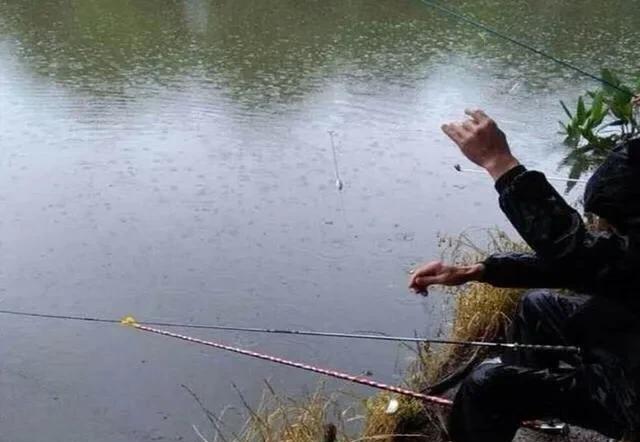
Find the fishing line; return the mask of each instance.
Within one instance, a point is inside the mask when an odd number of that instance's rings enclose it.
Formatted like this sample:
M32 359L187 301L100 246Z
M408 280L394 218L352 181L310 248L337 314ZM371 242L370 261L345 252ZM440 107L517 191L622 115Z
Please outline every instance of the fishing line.
M328 332L304 330L282 329L247 327L241 327L217 325L192 324L173 322L150 321L141 321L137 324L152 326L211 330L232 331L269 334L278 334L308 336L385 341L425 343L481 347L488 347L497 349L528 350L559 352L580 353L580 348L571 346L541 345L476 341L469 341L442 339L433 339L422 337L413 337L352 333ZM9 310L0 310L0 314L28 317L91 322L115 324L113 323L121 323L122 319L118 319L72 315L60 315Z
M67 320L76 321L94 322L101 323L108 323L112 324L121 322L121 320L105 318L93 317L74 315L62 315L30 312L7 310L0 309L0 314L28 317L51 319Z
M585 179L568 178L553 176L549 176L545 174L545 178L548 180L553 181L566 182L570 182L578 184L585 184L589 181ZM463 168L460 164L456 164L452 167L458 172L469 173L481 174L486 175L485 171L479 169L475 169Z
M344 187L342 179L340 178L338 162L336 149L334 139L335 132L330 130L328 133L330 137L330 142L332 150L334 170L335 174L335 181L336 187L340 192Z
M459 20L482 30L488 33L525 49L550 60L564 67L575 71L584 76L608 86L626 94L632 97L632 93L611 82L606 80L571 63L556 57L541 50L529 44L511 37L461 13L445 6L434 0L418 0L423 4L436 10L443 14L451 16Z
M335 184L338 191L338 199L339 209L343 217L344 229L345 238L349 238L349 233L350 227L343 195L342 191L344 187L344 184L341 178L339 171L339 166L337 152L334 137L336 135L336 131L330 130L328 132L330 139L335 177Z

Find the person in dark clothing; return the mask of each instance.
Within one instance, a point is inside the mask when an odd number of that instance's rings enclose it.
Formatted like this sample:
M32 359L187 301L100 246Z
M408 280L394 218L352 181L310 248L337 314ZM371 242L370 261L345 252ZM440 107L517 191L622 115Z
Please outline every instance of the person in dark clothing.
M589 180L585 193L585 210L604 218L612 227L609 231L593 233L587 229L579 213L570 207L540 172L526 170L512 154L504 134L482 110L467 111L467 121L444 125L443 130L460 148L466 157L486 170L494 178L501 209L532 250L531 254L511 253L490 255L484 262L469 266L450 266L438 261L425 264L413 273L409 288L424 294L431 284L457 285L475 280L501 287L531 288L521 299L511 333L511 339L520 343L581 346L581 359L560 354L518 351L505 354L500 362L480 364L462 383L455 398L449 424L450 434L454 442L507 442L512 440L521 422L526 420L556 418L618 438L624 433L635 434L640 430L640 140L630 140L617 146ZM565 296L554 293L551 289L567 289L583 295Z

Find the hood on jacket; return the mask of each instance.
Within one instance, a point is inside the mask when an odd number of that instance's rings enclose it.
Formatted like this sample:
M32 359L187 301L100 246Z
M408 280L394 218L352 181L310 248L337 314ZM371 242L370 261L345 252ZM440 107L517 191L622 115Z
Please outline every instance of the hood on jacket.
M596 170L587 183L584 195L584 202L585 210L606 219L610 224L624 233L630 230L640 230L640 139L634 139L622 143L615 147L602 164Z

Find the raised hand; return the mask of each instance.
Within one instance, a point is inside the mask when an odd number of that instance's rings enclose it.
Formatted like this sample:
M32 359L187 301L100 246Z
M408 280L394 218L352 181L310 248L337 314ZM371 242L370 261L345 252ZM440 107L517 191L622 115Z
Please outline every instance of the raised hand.
M487 170L492 177L496 180L506 172L519 164L518 160L512 155L504 133L498 127L496 123L481 110L466 110L465 113L470 117L463 121L444 124L441 129L457 144L464 155L470 160L479 166Z

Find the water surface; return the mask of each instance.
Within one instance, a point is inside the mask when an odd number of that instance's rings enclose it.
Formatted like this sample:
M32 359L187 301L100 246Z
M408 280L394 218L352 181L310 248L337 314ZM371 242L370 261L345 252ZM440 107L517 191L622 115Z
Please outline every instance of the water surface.
M143 319L331 330L376 330L394 334L435 333L447 322L439 293L423 301L405 290L407 268L438 255L437 233L455 234L469 227L506 226L487 177L457 174L452 167L461 157L439 131L441 123L460 116L466 106L483 106L507 130L517 155L528 165L553 172L562 153L557 133L558 99L571 99L594 84L552 63L444 17L416 1L380 0L317 1L111 0L0 0L0 308L119 317L129 313ZM234 382L250 402L258 400L265 377L280 391L296 395L314 388L318 378L290 369L115 327L3 317L0 360L0 441L96 441L196 440L191 424L207 429L205 417L180 384L193 388L212 411L239 404ZM603 65L627 71L637 69L637 1L586 2L552 1L457 0L450 5L585 68L596 70ZM357 373L370 369L378 379L395 383L410 354L393 344L200 332L196 335ZM337 189L328 131L334 131L343 191Z

